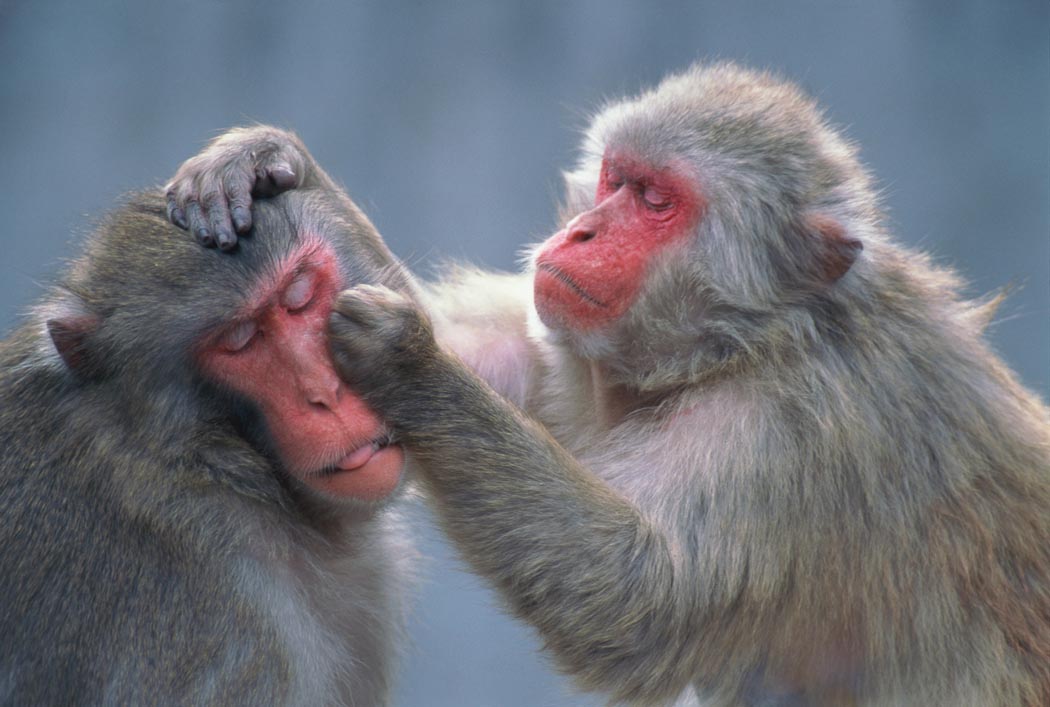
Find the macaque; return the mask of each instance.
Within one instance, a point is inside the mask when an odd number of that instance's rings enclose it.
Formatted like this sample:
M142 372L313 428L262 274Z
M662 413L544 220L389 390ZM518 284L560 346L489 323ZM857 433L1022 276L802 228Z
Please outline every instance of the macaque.
M430 287L423 304L382 285L358 285L339 296L331 317L331 347L341 376L380 414L415 460L444 527L471 566L497 589L515 614L538 629L552 658L583 687L630 705L665 705L691 686L707 705L984 705L1037 707L1050 704L1050 412L988 347L982 333L998 302L963 300L957 276L895 242L885 228L872 184L853 147L827 125L813 100L774 76L724 64L694 66L646 92L604 107L587 129L576 168L567 173L563 228L534 250L529 271L519 277L467 272ZM227 168L242 173L241 204L267 180L306 189L330 183L294 136L258 127L222 137L170 185L169 206L191 228L238 230L218 208L188 217L184 209Z
M244 242L235 255L221 255L174 236L160 191L135 195L100 226L66 276L37 306L24 325L0 345L0 664L0 704L106 704L389 705L414 551L395 504L405 476L406 455L377 414L336 375L327 342L327 323L337 292L358 283L382 284L412 296L413 285L364 215L343 194L299 189L255 206L256 240Z

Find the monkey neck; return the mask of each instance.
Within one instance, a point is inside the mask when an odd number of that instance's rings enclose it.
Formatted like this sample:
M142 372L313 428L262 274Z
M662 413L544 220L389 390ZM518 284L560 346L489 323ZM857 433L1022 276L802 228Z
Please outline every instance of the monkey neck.
M600 361L591 360L586 362L589 373L589 383L591 398L594 405L596 421L602 429L610 429L618 425L632 412L644 406L647 402L641 393L613 380L609 373Z

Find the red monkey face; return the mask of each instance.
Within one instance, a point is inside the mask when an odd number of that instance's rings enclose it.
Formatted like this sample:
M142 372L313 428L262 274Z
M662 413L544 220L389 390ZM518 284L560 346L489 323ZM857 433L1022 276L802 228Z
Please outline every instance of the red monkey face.
M541 320L550 328L592 331L617 321L629 308L641 290L649 263L659 251L686 238L693 232L702 212L703 203L693 178L683 169L668 168L656 169L644 162L625 155L607 152L602 164L594 207L577 216L543 245L537 255L534 288L536 307Z
M383 500L398 487L404 467L403 450L389 444L385 427L363 400L347 388L334 369L327 343L327 321L341 283L334 254L323 245L304 249L284 262L274 282L266 283L251 299L252 305L221 330L207 337L197 356L205 374L258 404L280 457L288 472L310 487L326 495L369 501Z

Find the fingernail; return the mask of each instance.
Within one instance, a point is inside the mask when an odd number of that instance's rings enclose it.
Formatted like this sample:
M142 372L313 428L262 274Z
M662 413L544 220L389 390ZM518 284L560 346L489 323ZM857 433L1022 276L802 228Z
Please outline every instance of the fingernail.
M296 180L296 176L289 166L274 166L270 172L270 177L276 187L287 189L295 186Z
M242 207L235 207L232 211L232 216L235 228L237 231L242 233L246 231L250 228L250 220L248 211Z
M224 232L220 232L218 235L218 247L223 251L227 252L233 249L237 243L232 234Z
M197 232L198 241L205 247L212 247L216 244L213 236L207 229L201 228Z

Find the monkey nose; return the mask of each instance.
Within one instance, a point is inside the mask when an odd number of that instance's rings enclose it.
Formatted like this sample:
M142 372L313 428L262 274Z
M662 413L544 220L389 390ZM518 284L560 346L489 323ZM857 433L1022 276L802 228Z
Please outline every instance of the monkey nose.
M594 236L594 229L582 229L574 229L569 232L569 243L584 243L591 240Z
M565 242L570 243L577 243L589 241L596 236L601 222L601 216L593 209L590 211L579 214L567 223L565 229Z
M334 411L338 406L338 401L339 397L337 388L333 389L321 389L310 391L307 398L311 406L323 408L330 411Z
M323 373L300 377L300 387L308 403L315 408L322 408L333 412L339 406L341 383L338 377L333 373L329 375Z
M595 229L588 224L578 223L568 225L566 240L571 243L585 242L591 240L595 235Z

